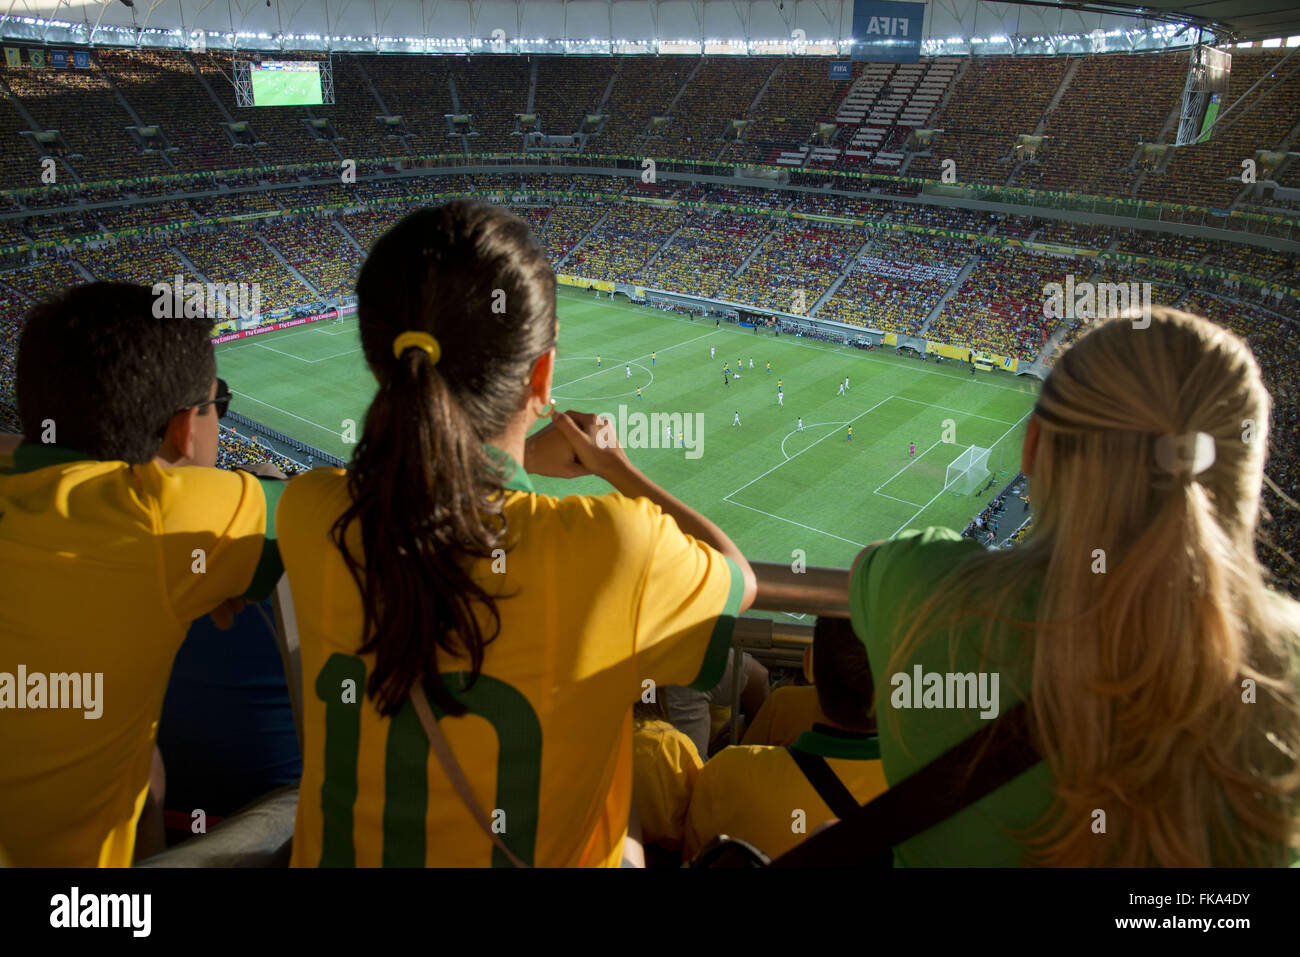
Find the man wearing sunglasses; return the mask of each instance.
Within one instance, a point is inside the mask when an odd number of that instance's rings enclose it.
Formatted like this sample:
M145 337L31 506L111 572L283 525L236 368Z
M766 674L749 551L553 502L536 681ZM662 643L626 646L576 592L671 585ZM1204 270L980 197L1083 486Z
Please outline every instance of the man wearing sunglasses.
M229 619L233 600L266 598L282 572L270 520L282 484L216 468L220 419L231 393L217 375L208 321L154 318L151 289L126 283L92 283L74 288L31 311L19 344L16 392L24 436L11 455L0 459L0 843L17 866L130 866L134 855L137 827L159 769L153 742L172 664L191 621L208 614Z

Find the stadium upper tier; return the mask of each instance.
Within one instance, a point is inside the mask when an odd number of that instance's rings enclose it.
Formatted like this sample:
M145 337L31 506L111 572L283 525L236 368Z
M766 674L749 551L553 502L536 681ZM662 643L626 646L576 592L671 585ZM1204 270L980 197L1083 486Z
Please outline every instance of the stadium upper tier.
M227 54L102 48L92 51L89 70L0 66L0 189L40 186L43 157L56 159L60 182L93 182L174 173L433 154L519 153L539 146L581 153L860 171L940 179L948 159L957 183L1027 187L1221 207L1251 205L1240 164L1260 150L1285 152L1292 146L1300 97L1300 73L1286 69L1270 80L1286 49L1236 52L1225 107L1262 79L1266 98L1235 115L1210 142L1164 154L1145 154L1138 144L1170 144L1176 134L1187 52L1077 57L978 57L926 59L917 64L853 63L850 79L831 80L825 58L771 57L568 57L476 55L472 57L342 54L333 57L335 104L315 107L238 107ZM1016 152L1018 135L1046 136L1037 157ZM930 148L918 152L910 134L919 129L942 130ZM1283 187L1298 182L1294 163L1279 172Z

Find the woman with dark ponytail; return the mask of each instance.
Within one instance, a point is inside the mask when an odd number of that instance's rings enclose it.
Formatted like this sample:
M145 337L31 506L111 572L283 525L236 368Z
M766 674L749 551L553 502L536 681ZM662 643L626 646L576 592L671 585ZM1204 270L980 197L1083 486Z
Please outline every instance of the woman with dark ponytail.
M348 470L316 469L287 488L276 517L281 549L293 592L302 642L305 750L293 860L299 866L619 865L628 822L631 783L631 704L672 683L710 689L723 671L733 618L751 604L753 572L725 533L644 478L593 415L554 412L550 396L557 332L554 273L523 222L501 208L459 201L410 214L376 242L356 283L362 347L379 386ZM554 498L534 494L527 473L563 477L599 475L617 490L607 496ZM546 416L551 425L527 439L530 426Z

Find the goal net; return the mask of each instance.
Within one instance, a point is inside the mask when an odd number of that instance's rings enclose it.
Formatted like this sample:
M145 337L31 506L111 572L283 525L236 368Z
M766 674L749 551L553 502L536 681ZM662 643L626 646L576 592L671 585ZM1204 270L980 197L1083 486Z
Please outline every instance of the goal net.
M971 494L989 475L988 461L991 450L971 445L947 466L944 489L949 490L956 494Z

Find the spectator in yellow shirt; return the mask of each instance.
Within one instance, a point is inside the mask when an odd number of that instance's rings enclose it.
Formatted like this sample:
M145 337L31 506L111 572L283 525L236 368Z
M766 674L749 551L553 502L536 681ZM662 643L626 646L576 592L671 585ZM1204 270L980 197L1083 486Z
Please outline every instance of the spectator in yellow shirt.
M218 423L231 394L217 380L209 321L154 317L151 289L119 282L82 285L32 311L24 330L18 355L17 396L24 441L0 461L0 840L16 866L129 866L134 856L137 823L149 797L156 731L172 662L192 620L210 612L229 621L228 599L266 597L280 574L278 556L267 532L268 501L254 476L211 469L217 455Z
M745 840L774 858L796 846L818 826L836 816L801 768L799 761L823 761L857 804L868 802L887 789L872 717L873 685L865 647L849 628L837 628L820 619L815 632L811 665L820 706L828 720L815 724L788 747L744 745L724 748L708 761L696 780L687 819L684 852L689 859L718 834Z

